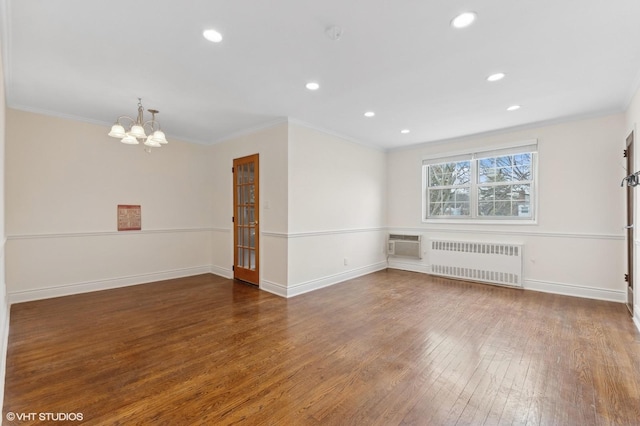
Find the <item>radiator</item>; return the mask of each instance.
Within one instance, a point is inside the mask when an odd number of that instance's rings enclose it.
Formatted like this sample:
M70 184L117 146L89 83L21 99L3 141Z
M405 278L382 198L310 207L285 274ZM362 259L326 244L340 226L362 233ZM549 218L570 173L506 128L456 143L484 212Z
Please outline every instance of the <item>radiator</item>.
M419 259L422 259L421 239L420 235L389 234L387 245L387 255L394 256Z
M518 287L522 287L523 259L523 245L518 244L489 243L430 239L429 254L430 270L432 274L454 278Z

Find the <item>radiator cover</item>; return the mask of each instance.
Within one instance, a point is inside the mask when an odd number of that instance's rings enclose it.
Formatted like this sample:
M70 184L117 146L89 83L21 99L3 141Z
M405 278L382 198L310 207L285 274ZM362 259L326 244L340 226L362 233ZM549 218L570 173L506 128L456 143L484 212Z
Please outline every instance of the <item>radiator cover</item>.
M522 287L523 263L523 244L458 241L439 239L429 239L429 267L432 274L442 276L467 280L517 287Z

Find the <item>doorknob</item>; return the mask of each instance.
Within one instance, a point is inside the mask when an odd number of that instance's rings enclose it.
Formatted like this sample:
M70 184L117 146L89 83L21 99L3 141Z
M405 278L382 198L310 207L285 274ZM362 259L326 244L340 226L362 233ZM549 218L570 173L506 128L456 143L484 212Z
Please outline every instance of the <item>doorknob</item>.
M254 221L256 222L250 222L250 226L256 226L258 225L258 221Z
M633 229L634 227L634 225L632 224L630 225L628 225L623 228L625 229Z

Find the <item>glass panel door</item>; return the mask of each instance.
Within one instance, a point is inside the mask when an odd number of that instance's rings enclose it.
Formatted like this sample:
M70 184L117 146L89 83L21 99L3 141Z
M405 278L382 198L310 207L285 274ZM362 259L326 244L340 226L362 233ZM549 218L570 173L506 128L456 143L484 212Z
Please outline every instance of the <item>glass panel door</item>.
M259 175L258 154L234 160L233 174L234 188L234 278L254 284L259 285Z

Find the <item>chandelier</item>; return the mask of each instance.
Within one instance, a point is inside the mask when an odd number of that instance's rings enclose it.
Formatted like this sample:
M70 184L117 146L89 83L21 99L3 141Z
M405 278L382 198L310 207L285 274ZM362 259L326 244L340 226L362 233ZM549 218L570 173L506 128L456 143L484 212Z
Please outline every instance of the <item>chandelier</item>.
M160 111L153 109L148 110L151 114L151 120L145 121L143 117L144 109L141 102L141 98L138 98L138 114L136 119L126 116L119 116L107 136L109 136L120 139L123 144L136 145L142 141L146 147L145 151L149 153L152 148L159 148L163 145L168 143L163 132L160 127L160 124L156 121L155 116ZM128 130L125 130L124 122L129 125ZM149 131L148 136L145 129Z

